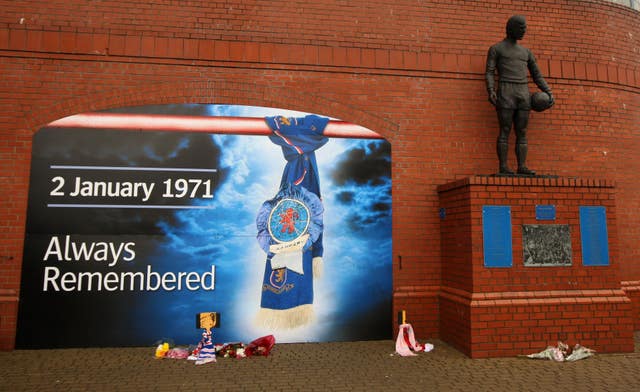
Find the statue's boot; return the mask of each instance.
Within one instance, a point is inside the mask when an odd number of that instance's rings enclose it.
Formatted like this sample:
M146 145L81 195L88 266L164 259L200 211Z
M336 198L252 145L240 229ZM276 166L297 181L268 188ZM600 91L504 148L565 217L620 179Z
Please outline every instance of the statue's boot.
M525 165L528 149L528 144L516 144L516 153L518 166L517 173L524 175L535 175L535 171L532 170L526 167L526 163Z
M508 143L497 143L497 153L499 161L499 174L513 175L514 173L508 166L507 162L508 152Z

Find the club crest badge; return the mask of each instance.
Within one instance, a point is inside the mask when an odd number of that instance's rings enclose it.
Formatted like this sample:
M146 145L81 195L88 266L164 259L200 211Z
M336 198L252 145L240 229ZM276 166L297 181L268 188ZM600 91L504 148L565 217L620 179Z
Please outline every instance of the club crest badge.
M290 198L282 198L271 211L268 221L267 228L272 239L278 243L278 245L292 246L296 247L296 244L306 243L307 232L310 222L310 212L306 205L298 200ZM282 248L281 246L271 245L272 250Z
M267 253L273 255L302 251L306 251L317 239L322 232L323 228L322 216L323 212L322 203L318 197L304 188L294 186L289 184L279 191L275 198L264 202L258 213L256 221L258 230L258 241L262 249Z

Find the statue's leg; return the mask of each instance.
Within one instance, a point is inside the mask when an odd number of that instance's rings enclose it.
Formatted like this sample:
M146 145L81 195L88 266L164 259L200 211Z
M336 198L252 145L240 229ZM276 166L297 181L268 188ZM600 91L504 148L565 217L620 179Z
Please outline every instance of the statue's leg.
M497 153L499 161L499 174L514 174L514 172L508 168L508 138L513 124L514 110L499 108L497 111L499 123L499 133L497 141Z
M527 133L527 129L529 117L529 110L517 110L514 117L514 125L516 136L516 153L518 166L517 173L527 175L534 175L535 171L528 169L526 165L526 161L528 150Z

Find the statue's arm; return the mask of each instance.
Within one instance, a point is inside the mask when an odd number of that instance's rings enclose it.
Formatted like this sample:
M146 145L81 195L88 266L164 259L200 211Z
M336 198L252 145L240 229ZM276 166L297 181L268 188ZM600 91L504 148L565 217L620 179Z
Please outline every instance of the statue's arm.
M495 91L495 73L497 61L497 52L494 46L489 48L487 55L485 74L486 86L489 100L495 107L497 99L497 95Z
M538 87L542 91L546 93L550 96L552 106L554 102L554 98L551 89L545 80L537 64L537 62L533 54L529 51L528 68L534 82Z

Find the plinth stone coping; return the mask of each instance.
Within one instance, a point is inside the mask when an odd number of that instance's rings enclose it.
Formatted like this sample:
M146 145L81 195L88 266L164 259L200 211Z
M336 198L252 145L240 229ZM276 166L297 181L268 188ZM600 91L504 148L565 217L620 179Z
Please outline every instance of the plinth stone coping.
M615 188L615 181L608 179L580 178L575 177L539 176L514 176L480 175L467 177L444 184L438 186L436 190L440 193L467 186L484 185L513 186L536 186L559 187L588 188Z

